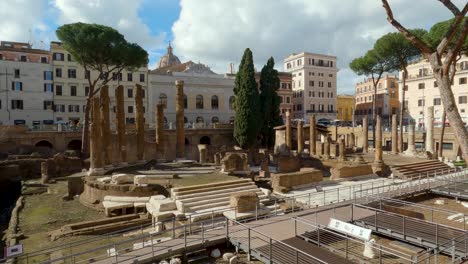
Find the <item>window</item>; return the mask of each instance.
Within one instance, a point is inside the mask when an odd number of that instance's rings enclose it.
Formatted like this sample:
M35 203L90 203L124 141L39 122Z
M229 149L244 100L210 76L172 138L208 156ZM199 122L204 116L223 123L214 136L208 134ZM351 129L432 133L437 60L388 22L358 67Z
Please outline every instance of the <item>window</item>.
M20 57L20 61L25 62L27 61L27 56L25 55L21 55Z
M461 77L463 78L459 78L459 84L467 84L467 78L465 77Z
M62 53L53 53L53 60L58 61L64 61L64 54Z
M61 104L58 104L54 106L54 111L57 112L65 112L65 105Z
M15 91L23 91L23 86L22 82L14 81L12 83L12 90Z
M234 107L235 101L235 97L233 96L232 95L229 99L229 109L232 110L233 110L235 106Z
M198 109L202 109L204 108L203 103L203 96L201 95L197 95L196 98L196 108Z
M11 100L11 107L13 110L17 109L21 109L22 111L23 107L23 100Z
M452 150L453 148L453 143L443 143L442 145L442 149L445 150Z
M77 87L75 86L70 86L70 96L77 96Z
M165 105L164 106L164 108L167 108L167 95L163 93L161 93L159 97L159 104Z
M441 99L439 98L434 98L433 100L433 104L434 106L439 105L441 105Z
M424 99L419 99L418 102L418 106L424 106L425 104L425 103Z
M214 109L218 109L218 103L219 105L218 99L219 98L215 95L214 94L211 98L211 108Z
M378 89L381 89L382 88L382 84L380 82L378 85Z
M297 60L297 64L298 66L302 65L302 60L300 59Z
M140 74L140 82L145 82L145 75L144 74Z
M53 92L53 84L49 83L45 83L44 86L44 92Z
M55 88L56 92L56 96L57 95L61 96L62 94L62 85L56 85L56 90Z
M133 113L133 106L128 106L128 113Z
M332 86L331 82L328 82L328 88L331 88Z
M67 60L71 62L72 60L73 62L71 54L67 54Z
M314 86L314 81L309 81L309 86L313 86L312 87Z
M120 73L112 73L112 80L116 81L119 80L117 81L122 81L122 74Z
M418 89L425 89L425 83L419 83L418 85Z
M46 57L41 57L41 63L48 63L48 58Z
M68 112L79 112L80 110L80 106L78 105L68 105Z
M467 96L459 96L459 104L467 104Z
M333 74L329 74L329 77L333 77Z
M53 110L53 101L51 101L47 100L43 102L43 106L44 110Z
M438 86L437 81L434 81L433 86L434 84L434 88L437 88Z
M299 111L302 111L302 104L298 104L296 108L298 112Z
M219 118L215 116L213 118L212 116L211 122L214 123L219 123Z
M62 77L62 69L60 68L56 68L55 71L55 76L58 77Z
M20 69L14 69L14 78L20 78Z
M396 87L395 82L391 82L391 88L395 88Z
M133 98L133 89L132 88L128 88L127 91L127 97L129 98Z
M90 89L89 86L85 86L85 96L88 96L89 94Z
M203 123L204 121L203 117L199 116L196 118L196 123Z
M187 109L188 107L188 100L186 95L184 93L184 109Z
M68 78L76 78L76 69L68 69Z
M44 80L53 80L53 76L52 71L44 71Z
M132 80L133 82L133 74L131 73L127 73L127 81L131 82Z
M324 87L324 82L323 81L319 81L319 87Z

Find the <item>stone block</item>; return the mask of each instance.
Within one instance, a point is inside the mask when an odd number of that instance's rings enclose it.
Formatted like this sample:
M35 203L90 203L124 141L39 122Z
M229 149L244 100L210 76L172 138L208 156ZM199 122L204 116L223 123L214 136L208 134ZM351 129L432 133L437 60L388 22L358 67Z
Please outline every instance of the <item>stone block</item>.
M248 158L247 154L243 153L227 152L223 159L222 158L221 163L222 167L221 172L225 173L229 173L242 172L249 171Z
M311 168L304 168L297 172L285 173L272 173L271 177L273 190L277 192L283 192L291 189L295 189L299 188L306 187L314 183L319 182L323 180L323 172L319 170Z
M299 158L294 156L284 156L282 155L277 157L277 168L278 172L284 173L291 172L295 172L300 170L301 166Z
M123 174L115 174L110 177L112 177L111 184L133 184L134 182L134 177L133 175Z
M369 164L358 164L354 165L352 164L348 164L350 165L346 165L338 167L331 168L331 180L336 180L346 178L368 175L374 174L373 173L372 166Z
M234 193L230 195L230 207L232 207L236 208L236 212L239 213L243 213L247 212L254 211L259 202L259 199L256 192L241 192L239 193Z
M84 182L82 178L83 177L67 177L68 191L68 196L72 196L79 195L84 192Z
M148 203L150 203L153 207L156 212L164 212L177 210L177 207L175 201L169 198L161 199L153 199L153 197L151 197Z

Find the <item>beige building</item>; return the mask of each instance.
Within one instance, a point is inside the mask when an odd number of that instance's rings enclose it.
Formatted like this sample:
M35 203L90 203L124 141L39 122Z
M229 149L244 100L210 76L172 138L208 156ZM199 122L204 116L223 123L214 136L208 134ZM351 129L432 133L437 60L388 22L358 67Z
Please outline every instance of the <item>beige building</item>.
M417 127L424 128L426 109L429 106L434 106L434 121L436 128L442 125L442 117L443 107L439 91L430 65L425 59L408 66L408 77L406 81L406 85L405 98L399 99L402 103L404 99L406 110L404 116L405 124L411 119L416 122ZM457 71L453 82L452 89L458 109L463 120L467 125L468 121L468 86L467 82L468 76L468 57L462 56L457 65ZM403 74L400 71L400 80ZM448 123L447 119L445 122Z
M323 118L332 120L336 119L336 106L337 76L336 57L332 56L305 52L298 54L293 54L287 57L284 61L284 70L292 74L293 106L292 114L293 118L308 120L309 114L315 114L318 121Z
M30 127L37 128L44 125L49 125L53 123L53 82L52 67L50 63L50 53L46 50L35 49L28 43L2 41L0 44L0 125L26 125Z
M89 91L89 84L86 75L90 74L92 80L99 76L98 71L93 71L86 73L83 67L73 60L72 56L65 50L60 42L52 42L50 47L52 56L52 62L54 82L54 116L55 122L65 122L71 124L76 124L84 118L84 112L87 98ZM119 84L124 86L126 122L130 124L134 122L135 105L134 107L135 84L141 84L147 95L148 79L148 70L145 66L134 72L123 71L119 74L112 73L112 80L108 83L109 87L110 104L111 110L111 120L115 119L115 90ZM145 96L145 108L148 109L148 103L147 96ZM115 126L112 120L111 125ZM100 82L96 85L99 86Z
M355 96L351 95L338 95L337 98L337 119L343 121L353 121L354 117L355 100Z
M377 114L381 116L384 124L388 125L391 119L392 114L399 114L398 77L391 75L384 75L379 81L377 85L377 93L376 106ZM356 93L355 120L358 122L362 121L363 117L367 115L369 121L372 120L372 111L374 96L374 88L372 79L366 78L363 82L356 83Z

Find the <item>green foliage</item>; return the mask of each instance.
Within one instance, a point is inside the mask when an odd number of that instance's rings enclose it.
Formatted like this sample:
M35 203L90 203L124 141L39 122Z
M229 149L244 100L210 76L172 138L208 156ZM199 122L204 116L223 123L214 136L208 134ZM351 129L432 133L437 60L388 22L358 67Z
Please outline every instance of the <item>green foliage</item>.
M252 55L252 52L247 48L244 53L238 72L236 75L234 91L236 96L236 113L234 125L234 137L241 148L250 148L255 144L260 126L260 122L259 118L260 114L260 110L259 95L255 78L255 73Z
M114 68L114 70L125 69L132 71L148 64L148 55L146 51L137 44L127 42L124 37L116 30L110 27L96 24L80 23L65 24L58 28L56 32L57 36L62 43L64 47L72 56L76 61L86 68L96 70L102 73Z
M430 28L429 32L425 35L423 40L428 44L431 48L436 49L438 44L442 41L450 26L454 22L454 18L449 20L443 21L435 24ZM463 21L459 25L457 29L454 37L449 44L449 48L453 48L455 44L456 40L460 38L463 31L464 22L467 18L465 17ZM465 40L460 51L460 53L468 54L468 38L465 38Z
M280 80L278 76L278 71L274 69L274 60L271 56L266 65L261 69L260 84L260 105L262 121L261 119L260 137L262 145L269 147L274 146L274 141L275 133L273 128L276 126L282 125L283 121L280 115L280 100L277 94L280 84Z

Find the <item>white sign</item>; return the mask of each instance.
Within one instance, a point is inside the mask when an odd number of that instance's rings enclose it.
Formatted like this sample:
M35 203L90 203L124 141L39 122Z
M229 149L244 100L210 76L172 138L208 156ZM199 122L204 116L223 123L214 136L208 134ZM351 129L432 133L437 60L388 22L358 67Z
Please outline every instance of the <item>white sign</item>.
M371 234L371 230L369 229L364 228L345 222L335 219L331 218L329 224L328 223L328 228L338 232L343 233L362 240L369 241L370 239Z
M5 256L7 257L11 257L15 256L20 255L23 253L23 246L22 244L18 244L13 246L5 247Z

